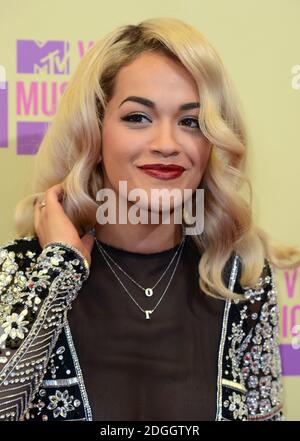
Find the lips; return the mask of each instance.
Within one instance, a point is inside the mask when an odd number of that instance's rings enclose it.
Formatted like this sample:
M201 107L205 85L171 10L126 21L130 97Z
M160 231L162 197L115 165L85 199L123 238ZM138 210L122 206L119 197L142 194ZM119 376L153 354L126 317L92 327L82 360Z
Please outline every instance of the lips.
M139 167L140 168L147 174L155 178L160 179L166 180L170 179L174 179L180 176L185 170L185 168L181 166L175 165L152 164L148 164L143 166Z
M170 172L175 172L175 171L179 172L179 171L183 172L185 169L184 167L177 165L172 164L168 165L160 164L147 164L139 167L145 170L156 170Z

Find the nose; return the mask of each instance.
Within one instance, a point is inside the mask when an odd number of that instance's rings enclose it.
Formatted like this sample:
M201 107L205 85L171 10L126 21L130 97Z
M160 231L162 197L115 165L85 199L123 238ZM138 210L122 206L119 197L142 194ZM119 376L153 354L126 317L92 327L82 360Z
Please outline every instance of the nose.
M157 126L157 130L155 134L151 144L150 149L153 154L165 156L177 156L181 151L180 145L176 141L174 137L174 128L170 127L172 126L166 122L164 124L162 123Z

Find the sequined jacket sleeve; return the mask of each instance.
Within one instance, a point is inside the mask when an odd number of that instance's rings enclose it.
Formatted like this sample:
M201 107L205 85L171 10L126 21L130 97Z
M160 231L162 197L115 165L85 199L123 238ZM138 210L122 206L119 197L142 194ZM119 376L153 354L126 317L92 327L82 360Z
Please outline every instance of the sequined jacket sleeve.
M264 267L255 289L245 289L245 295L248 301L247 308L243 307L244 313L243 329L245 337L240 348L244 349L241 368L247 392L245 397L247 406L248 420L280 420L284 419L282 409L283 404L282 399L282 378L281 361L279 349L279 318L278 295L274 275L269 261L266 258Z
M12 241L0 247L0 420L21 420L29 404L33 399L42 381L50 355L66 319L66 314L83 283L89 277L89 266L83 255L76 248L61 242L50 243L42 250L36 237L33 236Z
M245 301L227 301L224 314L223 341L220 348L220 364L218 390L218 420L257 420L261 421L270 420L284 420L282 409L282 385L281 362L279 347L279 312L276 286L272 267L266 258L262 273L254 289L242 287L239 282L241 271L241 262L238 257L238 275L234 288L235 292L242 294L246 297Z
M249 341L249 345L243 359L243 368L246 379L247 393L246 397L248 408L248 420L280 420L284 419L282 408L283 404L283 393L281 360L279 348L279 317L278 294L274 275L270 263L266 260L263 272L255 290L247 290L245 294L250 301L247 321L250 326L252 331L248 334Z

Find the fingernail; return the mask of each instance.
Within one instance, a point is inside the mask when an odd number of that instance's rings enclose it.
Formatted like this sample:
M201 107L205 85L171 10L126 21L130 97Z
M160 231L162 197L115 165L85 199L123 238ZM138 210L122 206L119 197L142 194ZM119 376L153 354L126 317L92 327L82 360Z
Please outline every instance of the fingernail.
M92 229L88 232L95 237L96 237L96 232L95 228Z

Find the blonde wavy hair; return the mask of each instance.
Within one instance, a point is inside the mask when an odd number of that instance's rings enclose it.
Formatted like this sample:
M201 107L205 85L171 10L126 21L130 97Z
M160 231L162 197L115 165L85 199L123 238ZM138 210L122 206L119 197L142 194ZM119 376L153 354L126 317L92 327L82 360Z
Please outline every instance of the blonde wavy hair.
M137 25L120 26L98 41L87 51L70 80L59 103L58 110L42 141L36 158L32 193L17 204L15 215L15 226L18 237L35 235L33 217L33 202L36 197L40 198L47 189L62 182L65 194L63 205L66 212L81 236L95 225L97 207L96 194L103 186L101 166L101 127L106 106L114 92L114 80L119 70L130 63L140 54L146 51L159 52L183 64L193 77L198 87L201 104L199 111L199 126L212 147L208 165L200 185L205 192L204 232L198 236L192 236L202 252L199 264L199 285L202 291L211 296L226 299L243 299L245 297L231 291L226 287L222 276L226 263L234 251L238 254L241 264L240 286L255 287L267 259L278 268L288 268L300 265L299 252L294 248L275 244L266 233L254 225L252 214L252 190L246 171L247 144L245 129L239 109L237 97L220 58L214 49L198 30L178 19L164 17L144 20ZM249 187L249 201L241 194L244 183ZM296 255L298 261L291 262Z

